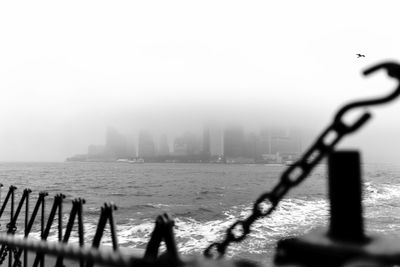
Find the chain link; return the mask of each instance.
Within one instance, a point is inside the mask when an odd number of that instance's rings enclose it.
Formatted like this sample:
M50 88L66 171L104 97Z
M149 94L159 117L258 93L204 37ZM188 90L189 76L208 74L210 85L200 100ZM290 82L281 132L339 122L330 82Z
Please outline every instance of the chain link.
M355 131L363 125L369 118L369 113L365 113L358 121L351 126L346 125L341 121L341 117L335 119L333 123L329 126L326 129L304 155L297 161L286 169L281 176L280 180L272 190L261 195L254 204L252 212L246 219L236 221L232 226L227 229L224 241L212 243L204 252L204 256L208 258L220 258L224 256L228 246L232 243L240 242L246 238L251 231L251 227L257 220L271 215L274 211L282 199L292 187L296 186L302 182L322 159L329 154L333 150L335 146L345 135Z
M15 262L13 266L21 267L22 265L22 263L19 257L18 256L18 250L15 248L13 248L12 251L14 256L14 260Z
M14 257L15 263L14 267L15 266L20 267L22 266L22 263L19 257L18 256L18 250L14 247L5 246L4 253L2 256L0 260L0 264L2 264L5 259L6 255L7 257L7 252L12 253ZM7 233L8 234L14 235L17 229L15 222L11 222L6 225L6 226L8 230Z
M8 254L8 247L5 247L5 248L2 255L0 255L0 266L4 261L5 259Z

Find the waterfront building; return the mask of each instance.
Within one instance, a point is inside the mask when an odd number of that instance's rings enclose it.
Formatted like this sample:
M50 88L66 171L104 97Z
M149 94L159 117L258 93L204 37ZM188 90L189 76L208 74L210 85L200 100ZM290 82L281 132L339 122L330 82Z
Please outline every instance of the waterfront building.
M88 148L88 157L94 157L103 156L105 151L105 146L103 145L89 145Z
M210 150L210 130L208 126L205 126L203 130L203 147L202 152L205 157L209 157L211 155Z
M127 153L128 159L133 159L137 157L136 144L136 136L132 134L129 134L127 138Z
M143 130L139 132L138 145L138 156L141 158L150 158L155 156L155 146L154 142L153 137L150 132Z
M265 154L273 155L283 160L292 160L296 158L300 155L301 151L301 135L299 131L295 129L288 129L281 128L279 129L274 129L271 131L270 146L270 152Z
M245 140L243 127L239 126L229 126L224 130L223 145L224 157L227 158L234 158L243 157L244 155L244 142Z
M111 159L115 159L128 158L127 143L126 137L119 133L116 129L112 127L108 127L107 129L106 136L105 155Z
M223 131L221 126L219 125L211 125L209 129L209 139L210 155L213 156L219 156L223 155Z
M185 155L200 155L202 152L202 145L201 138L193 133L187 132L180 136L176 137L174 141L174 155L180 156Z
M158 148L158 155L163 156L168 156L170 153L170 149L169 147L167 135L164 134L160 136L160 138Z
M195 134L190 132L186 132L183 136L184 139L186 144L187 144L187 154L190 155L200 155L202 151L202 144L201 137Z
M253 133L248 133L250 134L247 134L245 139L244 152L245 150L244 156L248 158L255 159L255 160L261 158L262 152L261 153L260 142L260 138L257 134Z
M187 145L183 137L177 137L174 139L173 148L173 155L176 156L184 156L188 155L187 152Z
M259 146L260 152L261 155L266 154L271 154L271 133L270 129L264 128L260 130L260 138L259 142L260 142Z

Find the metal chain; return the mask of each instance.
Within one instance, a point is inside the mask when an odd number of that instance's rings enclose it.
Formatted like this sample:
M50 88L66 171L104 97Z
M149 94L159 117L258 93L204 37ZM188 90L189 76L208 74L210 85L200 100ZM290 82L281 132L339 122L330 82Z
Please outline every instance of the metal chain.
M12 251L14 256L14 260L15 262L13 266L21 267L22 266L22 262L18 256L18 250L15 248L13 248Z
M16 262L16 266L21 267L22 265L22 263L20 259L16 257L18 252L16 248L12 248L8 246L6 246L3 253L0 258L0 266L3 263L8 254L8 253L12 253Z
M3 254L0 260L0 264L2 264L5 259L6 255L7 257L8 252L13 254L16 266L18 267L22 266L22 262L21 261L17 256L18 252L16 248L14 247L5 246L4 254ZM6 225L7 229L8 229L7 234L15 235L17 228L14 222L11 222Z
M254 204L252 212L248 217L243 220L238 220L229 227L226 232L225 239L221 242L216 242L212 244L204 251L204 255L208 258L221 258L225 253L228 246L234 242L236 243L242 241L251 231L251 227L258 219L266 217L273 213L281 200L292 187L296 186L302 182L321 160L333 150L335 146L345 135L355 131L365 123L370 117L370 113L365 113L358 121L351 126L347 125L341 121L341 117L337 117L334 121L319 137L315 142L303 156L302 158L287 168L281 176L280 180L271 191L264 193L258 198Z
M0 266L4 261L5 259L8 254L9 250L11 252L12 249L8 246L6 245L2 245L4 246L4 250L2 255L0 257ZM8 234L10 234L14 235L16 231L17 227L13 224L11 222L6 225L6 226L8 230L7 231Z
M8 248L7 246L4 250L3 254L1 255L0 256L0 266L4 261L5 259L8 254Z

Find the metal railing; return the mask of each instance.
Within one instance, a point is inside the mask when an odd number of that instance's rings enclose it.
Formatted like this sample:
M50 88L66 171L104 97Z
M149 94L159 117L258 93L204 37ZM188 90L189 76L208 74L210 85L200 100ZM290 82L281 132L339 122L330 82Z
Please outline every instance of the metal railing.
M158 259L158 252L161 242L165 242L167 248L168 262L180 262L173 234L174 221L165 214L158 216L150 239L147 248L143 254L135 253L128 253L124 250L119 249L116 227L113 214L117 207L111 203L105 203L101 208L98 222L93 239L90 244L85 244L83 209L85 199L79 198L73 200L66 226L63 225L63 214L65 195L56 193L48 216L46 216L46 201L49 194L45 192L40 192L31 214L29 210L29 205L31 198L31 189L24 189L18 204L15 200L17 187L11 185L0 209L0 220L7 209L9 211L10 219L6 226L6 232L0 234L0 265L7 263L9 267L26 266L46 266L45 255L56 256L55 266L63 266L64 257L78 262L80 266L90 267L96 264L116 266L133 266L139 264L147 266ZM112 245L111 249L101 248L100 245L108 223L110 231L110 237ZM77 224L77 231L78 243L69 243L74 224ZM57 228L57 242L51 242L47 240L52 228ZM29 237L35 224L40 230L40 240ZM18 222L23 220L23 236L16 235ZM32 252L29 257L32 262L28 262L28 252ZM26 216L21 216L24 207ZM0 193L4 185L0 184Z

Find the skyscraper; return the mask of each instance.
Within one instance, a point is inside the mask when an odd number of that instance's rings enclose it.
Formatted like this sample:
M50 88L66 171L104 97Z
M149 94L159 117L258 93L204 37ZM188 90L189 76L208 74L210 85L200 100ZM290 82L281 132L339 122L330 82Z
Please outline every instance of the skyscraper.
M230 158L243 157L244 155L244 131L243 127L239 126L230 126L225 129L224 134L224 154L225 158Z
M128 158L131 159L136 158L137 154L136 147L136 140L135 135L131 134L132 135L128 135L127 140L127 150Z
M106 138L106 142L105 151L107 156L111 158L117 159L122 158L126 158L128 157L127 148L127 142L126 137L119 133L116 129L112 127L108 127L107 129Z
M203 147L202 152L204 156L210 156L210 130L208 126L205 126L203 130Z
M201 142L201 137L197 135L190 132L186 132L183 136L185 142L187 146L187 154L190 155L196 155L201 154L202 149Z
M202 153L202 149L201 138L195 134L188 132L187 132L182 135L175 138L174 141L174 155L180 156L187 155L199 155Z
M210 148L210 152L211 156L220 156L224 154L223 149L223 131L221 126L219 125L213 125L209 128Z
M160 138L158 150L158 155L163 156L168 156L170 153L170 151L167 136L164 134L160 136Z
M187 145L184 138L181 136L174 138L173 149L173 154L176 156L183 156L188 155L187 149Z
M155 155L155 147L153 138L150 132L142 130L142 131L139 132L138 145L138 153L139 157L144 158L154 157Z
M245 156L248 158L256 159L261 158L261 151L260 146L261 142L260 141L260 137L254 133L250 133L246 135L245 140Z
M261 155L266 154L271 154L271 132L269 129L265 128L264 128L260 130L260 146L259 144L260 153Z

